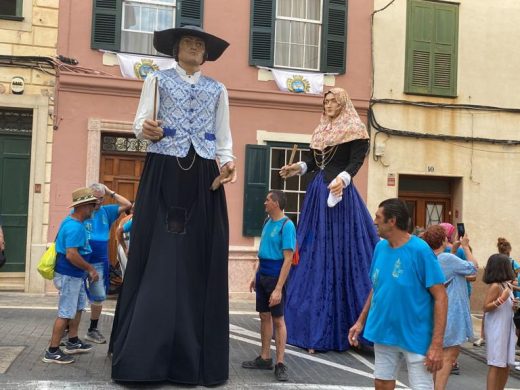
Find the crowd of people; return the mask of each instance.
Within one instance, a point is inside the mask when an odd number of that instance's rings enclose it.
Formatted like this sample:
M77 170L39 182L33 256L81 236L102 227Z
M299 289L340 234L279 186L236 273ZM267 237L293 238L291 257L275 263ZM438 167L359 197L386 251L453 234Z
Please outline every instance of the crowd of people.
M311 139L311 158L281 167L280 174L286 181L297 175L312 174L297 227L285 214L286 196L281 190L270 190L264 202L266 214L250 288L256 292L256 308L260 316L261 352L255 359L241 363L244 369L273 370L278 381L288 381L289 373L284 357L286 343L317 353L331 350L342 351L362 345L374 348L376 389L394 389L401 360L405 359L412 389L445 389L450 373L458 371L457 359L462 343L474 340L469 299L479 264L473 256L468 235L456 236L454 225L443 223L409 234L410 216L406 203L394 197L380 203L373 219L352 182L369 149L369 136L345 90L335 87L323 95L323 113ZM176 68L154 72L145 81L134 125L136 137L150 141L133 215L120 219L116 232L119 239L118 254L125 277L118 299L109 346L112 362L112 379L121 382L143 382L170 381L181 384L213 386L224 383L229 378L229 336L228 271L229 229L225 193L222 185L236 180L226 89L221 83L201 74L200 67L206 61L217 61L229 43L195 26L185 26L154 33L155 50L177 59ZM101 183L72 192L72 211L61 223L56 240L57 259L54 283L59 292L59 308L44 362L73 363L73 354L89 352L93 347L77 337L82 311L91 303L90 325L85 340L96 343L107 342L97 324L108 286L108 242L111 225L131 209L132 203ZM483 305L484 318L481 338L486 340L488 364L488 389L504 389L514 358L517 337L512 317L517 304L513 294L519 294L516 280L519 267L510 257L511 245L501 237L498 242L499 252L487 260L483 281L490 286ZM275 362L271 357L270 344L274 333L276 349ZM101 205L107 196L116 203ZM298 265L291 267L298 253Z

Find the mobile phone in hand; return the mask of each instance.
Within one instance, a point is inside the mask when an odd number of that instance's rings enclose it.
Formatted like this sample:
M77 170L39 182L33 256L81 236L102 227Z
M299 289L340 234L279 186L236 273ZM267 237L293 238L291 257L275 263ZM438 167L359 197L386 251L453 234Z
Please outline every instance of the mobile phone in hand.
M465 228L464 223L457 223L457 229L458 237L459 239L463 237L465 234Z

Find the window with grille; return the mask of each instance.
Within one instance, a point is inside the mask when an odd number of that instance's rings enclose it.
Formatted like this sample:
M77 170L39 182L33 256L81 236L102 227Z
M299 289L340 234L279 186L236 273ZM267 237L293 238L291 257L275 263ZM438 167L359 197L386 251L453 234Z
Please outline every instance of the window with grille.
M287 197L287 204L284 212L296 225L300 216L307 187L313 176L309 174L293 177L283 180L279 174L281 168L289 162L293 144L276 143L265 145L246 145L244 202L243 215L243 235L248 236L260 236L266 215L264 207L264 203L266 196L270 190L277 189L284 191ZM310 152L309 146L305 144L299 144L295 155L294 162L305 160Z
M289 162L292 149L292 145L274 146L270 148L269 163L269 182L268 191L275 189L284 191L287 198L287 204L285 209L285 213L296 225L302 208L307 186L312 175L295 176L284 180L279 176L280 169ZM309 148L300 147L296 152L294 162L300 161L306 158L310 152Z

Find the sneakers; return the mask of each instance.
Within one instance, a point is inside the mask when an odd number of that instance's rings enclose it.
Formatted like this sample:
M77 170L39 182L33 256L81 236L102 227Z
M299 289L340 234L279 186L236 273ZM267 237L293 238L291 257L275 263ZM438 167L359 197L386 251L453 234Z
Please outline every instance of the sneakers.
M73 354L77 354L89 352L92 348L92 345L84 343L84 342L79 339L76 343L72 343L69 341L66 342L65 347L63 352L69 355Z
M456 363L453 363L451 371L451 374L456 375L460 375L460 368L458 362L454 362Z
M275 366L275 376L278 381L288 381L287 366L286 366L282 363L277 363Z
M105 338L97 328L88 331L85 337L86 340L99 344L103 344L107 342Z
M51 353L48 349L46 350L45 351L44 358L43 356L42 361L47 363L66 364L73 363L75 359L71 356L67 355L59 348L58 349L55 353Z
M477 340L473 342L473 345L478 347L486 345L485 344L485 339L481 338L477 339Z
M251 369L255 369L272 370L273 368L273 362L272 358L267 359L263 359L261 358L263 357L259 356L257 358L251 361L245 361L241 364L243 368Z

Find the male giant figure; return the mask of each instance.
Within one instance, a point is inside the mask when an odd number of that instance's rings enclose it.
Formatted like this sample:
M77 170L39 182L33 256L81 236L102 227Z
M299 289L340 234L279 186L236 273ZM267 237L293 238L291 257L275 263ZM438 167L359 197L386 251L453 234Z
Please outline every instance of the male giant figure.
M191 385L218 385L228 380L229 334L228 289L228 264L229 228L224 188L218 185L235 179L227 92L222 84L200 73L201 63L217 60L228 46L227 42L194 26L186 26L154 33L154 46L160 53L175 56L177 67L156 72L147 76L133 127L137 137L151 140L136 200L127 268L116 311L110 346L113 353L112 378L117 381L169 381Z
M349 342L353 345L358 345L358 339L364 326L364 337L374 343L375 357L375 386L377 390L395 389L395 383L401 360L406 360L411 388L420 390L433 389L433 381L432 374L442 367L443 340L447 311L447 297L444 285L445 278L435 255L426 242L416 236L411 236L407 231L410 217L406 204L395 198L385 200L379 205L374 221L382 240L376 245L370 273L373 285L362 312L349 333Z

